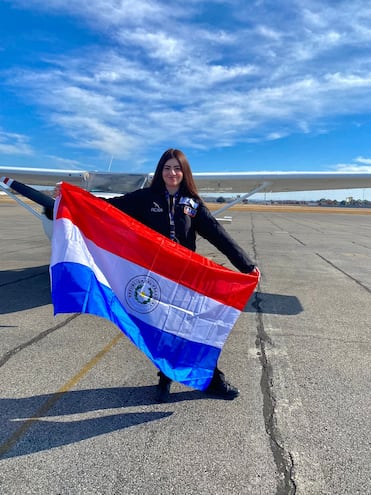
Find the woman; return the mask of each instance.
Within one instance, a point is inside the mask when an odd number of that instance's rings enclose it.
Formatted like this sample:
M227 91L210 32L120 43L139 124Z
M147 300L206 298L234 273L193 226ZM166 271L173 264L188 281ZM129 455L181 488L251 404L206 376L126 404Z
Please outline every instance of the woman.
M175 149L169 149L163 153L160 159L150 186L119 197L107 200L113 205L144 224L167 237L194 251L196 250L196 233L200 234L224 254L237 269L244 273L249 273L255 269L254 265L247 255L211 214L199 196L196 187L188 160L182 151ZM226 399L233 399L239 395L239 390L227 382L223 373L216 367L212 380L205 392ZM159 400L164 401L168 400L170 390L171 380L159 371Z

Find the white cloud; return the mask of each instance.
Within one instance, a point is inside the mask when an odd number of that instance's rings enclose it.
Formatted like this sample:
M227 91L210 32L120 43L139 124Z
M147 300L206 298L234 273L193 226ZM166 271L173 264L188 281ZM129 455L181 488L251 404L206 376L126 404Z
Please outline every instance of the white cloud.
M17 5L25 9L38 9L39 11L57 13L64 13L84 20L96 29L106 30L107 35L112 35L114 31L108 31L118 26L144 25L155 22L161 23L174 17L187 16L187 8L181 6L174 1L171 6L165 1L157 0L118 0L81 0L77 2L67 2L64 0L49 0L45 2L42 0L11 0L12 5Z
M257 25L255 29L256 33L260 34L261 36L266 38L269 40L275 40L277 41L282 40L283 34L282 32L277 29L264 25Z
M157 60L169 63L175 63L184 59L184 57L188 56L188 51L182 40L176 38L163 31L149 32L143 29L139 29L131 32L123 31L120 35L120 41L125 42L130 42L130 44L138 46L145 51L148 56Z
M34 154L34 150L32 148L28 143L29 140L27 136L15 133L11 133L0 130L0 153L7 155L24 155L29 156Z
M371 165L371 158L367 158L363 157L360 156L355 159L356 162L365 164L370 165Z
M73 138L74 142L77 141L79 147L97 150L101 151L110 155L125 157L129 156L135 150L138 145L137 140L123 131L111 125L107 125L95 118L55 114L51 117L57 124L63 126L68 134Z
M67 159L63 157L52 155L47 155L46 157L49 162L51 162L50 166L49 164L48 164L47 168L52 167L60 168L60 166L61 166L66 169L77 169L79 170L83 167L81 166L86 167L86 165L84 165L80 162L76 160L68 159Z
M7 84L26 102L41 108L44 119L61 129L73 145L113 154L131 155L138 147L175 140L196 147L229 146L235 143L277 139L295 132L308 132L326 127L326 121L336 116L371 111L371 49L370 8L366 8L363 2L326 2L297 0L293 2L254 2L248 5L243 1L213 2L234 22L229 29L223 19L208 23L202 15L203 9L210 6L209 2L195 1L182 5L175 1L137 0L83 0L79 2L67 2L63 0L19 0L11 3L27 9L36 9L73 16L96 35L97 42L76 47L74 51L52 56L44 54L40 68L15 68L7 73ZM23 150L27 150L27 142L23 142Z
M371 166L360 166L349 164L344 164L342 165L338 165L336 168L338 172L363 173L371 173Z
M325 85L328 81L328 89L339 90L346 90L350 88L355 88L353 89L362 88L367 88L367 89L371 87L371 71L364 74L354 74L345 72L341 73L337 72L332 74L325 74Z
M346 164L336 164L335 169L339 172L344 172L365 173L371 173L371 159L364 158L360 157L357 157L354 161L359 163L363 163L366 165L360 165L356 163Z

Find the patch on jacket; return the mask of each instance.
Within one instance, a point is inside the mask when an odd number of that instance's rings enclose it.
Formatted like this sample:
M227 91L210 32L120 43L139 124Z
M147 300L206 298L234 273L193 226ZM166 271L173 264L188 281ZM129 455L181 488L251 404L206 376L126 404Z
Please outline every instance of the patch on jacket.
M185 214L193 218L196 216L197 210L190 207L191 206L185 205L183 210L184 214Z
M188 197L181 197L179 201L179 204L183 205L187 205L196 210L198 208L199 204L199 203L192 198Z
M158 213L162 213L163 211L163 210L159 205L159 204L154 201L153 200L153 205L151 209L151 212Z
M184 205L183 212L184 214L189 216L192 218L196 217L197 210L199 203L193 199L182 196L179 201L179 205Z
M199 203L193 199L189 197L181 197L179 201L179 205L184 205L183 212L187 215L193 218L194 217L196 216L197 210Z

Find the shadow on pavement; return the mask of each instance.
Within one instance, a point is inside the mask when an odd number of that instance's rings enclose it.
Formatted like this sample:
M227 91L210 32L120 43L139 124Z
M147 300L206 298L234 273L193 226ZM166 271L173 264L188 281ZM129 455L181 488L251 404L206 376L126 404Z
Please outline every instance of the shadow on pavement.
M48 265L15 270L4 271L0 272L0 314L6 314L51 304L49 269ZM264 293L256 291L252 296L243 311L250 313L258 312L264 314L291 315L296 315L303 311L303 307L296 296L288 295Z
M161 419L171 416L174 411L122 412L118 413L111 411L107 415L104 411L113 409L156 404L156 386L145 386L143 387L121 387L83 390L13 399L14 398L0 398L0 459L17 457L51 449L126 428ZM191 390L183 392L171 394L169 402L161 407L167 407L176 402L187 400L208 399L207 395L195 390Z
M29 267L22 269L0 271L0 314L6 314L51 304L50 284L49 273L49 264L35 267Z
M295 296L276 294L264 293L256 291L252 296L243 311L250 313L272 314L283 315L296 315L302 312L303 308L298 298Z

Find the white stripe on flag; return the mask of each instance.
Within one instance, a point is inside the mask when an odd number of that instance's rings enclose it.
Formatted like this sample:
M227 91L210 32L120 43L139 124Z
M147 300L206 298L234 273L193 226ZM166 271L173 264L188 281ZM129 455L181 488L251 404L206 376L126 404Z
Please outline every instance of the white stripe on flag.
M77 263L86 266L92 270L100 283L112 289L127 313L150 325L191 341L222 348L229 333L240 313L237 309L225 305L209 297L203 295L111 253L101 248L83 236L78 228L69 220L61 218L55 221L54 230L53 252L50 266L65 262Z

